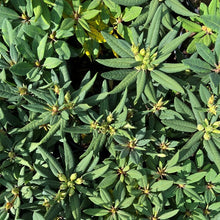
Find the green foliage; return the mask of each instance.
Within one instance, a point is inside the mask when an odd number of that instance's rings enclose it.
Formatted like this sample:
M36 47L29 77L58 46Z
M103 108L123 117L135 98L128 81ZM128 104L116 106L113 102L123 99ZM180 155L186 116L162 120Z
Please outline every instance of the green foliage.
M103 219L107 220L120 219L178 219L219 219L220 203L220 69L220 4L218 0L212 0L209 5L202 3L198 9L182 0L87 0L31 0L5 0L0 3L0 219L41 220L64 219Z

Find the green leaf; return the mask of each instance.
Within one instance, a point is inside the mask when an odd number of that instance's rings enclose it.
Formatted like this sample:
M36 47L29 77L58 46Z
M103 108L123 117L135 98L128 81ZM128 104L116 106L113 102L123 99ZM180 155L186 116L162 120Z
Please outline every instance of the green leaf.
M43 12L43 4L41 0L32 0L34 15L35 13L35 23L37 21L42 14Z
M200 56L208 63L213 66L215 66L216 62L214 54L213 54L209 48L205 45L201 43L197 43L196 46L197 51Z
M28 74L29 72L35 68L34 65L26 62L22 62L20 63L14 64L11 68L10 66L10 71L14 74L20 76L24 76Z
M185 40L189 37L191 33L190 32L186 32L188 33L185 33L178 37L172 40L171 41L164 44L162 49L160 49L159 54L161 56L167 55L168 54L172 52ZM174 33L176 33L175 31Z
M174 99L174 106L176 111L191 118L191 119L195 119L194 115L192 111L188 106L189 105L187 105L181 101L181 100L176 97Z
M151 70L151 77L156 81L166 88L173 90L171 91L176 91L184 94L185 93L183 89L180 84L173 79L162 72L157 70L153 70L152 72Z
M47 38L48 40L48 34L46 34L41 40L37 48L37 53L39 61L41 61L44 57L45 52L46 48Z
M129 73L133 71L132 69L128 70L129 69L120 69L118 70L114 70L102 73L101 76L105 78L105 79L114 80L118 80L120 81L124 79Z
M136 82L136 87L137 93L134 101L134 105L136 105L143 92L145 88L146 80L146 72L144 71L142 71L138 74Z
M33 215L33 220L45 220L45 218L40 214L36 212L34 212Z
M58 67L63 61L58 58L52 57L47 57L44 62L43 66L48 69L52 69Z
M140 5L147 2L145 1L147 0L111 0L117 4L127 6L133 6Z
M109 165L106 165L93 171L85 174L83 177L85 180L94 180L106 173L107 169L108 171Z
M144 89L144 93L145 95L149 100L150 101L153 103L157 103L157 100L156 95L152 81L150 77L148 76L150 75L145 76L147 77L146 80L146 84Z
M7 44L9 46L12 44L14 44L15 36L14 31L11 24L8 20L9 19L5 19L2 24L2 35L4 40Z
M66 175L69 176L71 175L74 169L74 164L75 166L73 154L71 149L69 145L66 140L65 138L63 142L64 147L64 151L65 165Z
M111 92L110 90L109 94L114 94L118 93L122 91L127 87L130 85L136 80L137 76L140 72L136 70L131 72L115 87Z
M185 16L197 16L197 14L190 11L186 8L184 7L182 3L181 3L177 0L165 0L165 4L173 11L178 14Z
M173 181L169 180L160 180L156 182L150 187L150 188L152 192L157 192L164 191L168 189L173 185Z
M187 176L187 184L189 184L197 182L201 180L207 173L208 172L200 172L192 174L189 176Z
M113 58L109 59L97 59L96 61L101 64L109 67L118 68L131 68L137 66L141 64L142 63L137 61L133 58Z
M29 37L36 38L34 37L39 35L42 36L42 37L46 35L46 32L39 27L38 26L30 25L25 25L23 28L23 30Z
M200 32L202 29L200 25L184 18L180 17L179 17L176 19L182 23L182 27L188 31L193 32Z
M1 6L0 9L0 29L2 28L2 24L4 20L4 19L8 18L6 19L12 20L19 19L19 15L13 10L8 7Z
M53 137L53 136L57 131L60 127L61 123L62 120L60 118L60 120L51 126L49 130L46 134L41 140L39 143L39 145L40 145L47 142L49 139Z
M101 187L100 191L100 195L102 200L105 204L111 204L112 202L112 200L109 192L107 191L109 190L103 189Z
M15 95L17 91L15 88L5 83L0 83L0 96L1 98L5 98L7 99L15 96Z
M82 18L86 19L84 20L89 20L93 18L99 14L100 12L100 10L99 10L93 9L95 10L89 10L82 12L81 17L82 15Z
M192 108L194 114L197 121L197 124L201 124L203 123L205 119L205 115L204 112L203 112L200 110L198 109L201 108L201 105L197 98L191 91L187 90L189 98Z
M197 58L192 58L183 60L182 61L184 64L189 66L190 68L191 69L196 73L206 74L211 72L212 68L209 64Z
M120 101L116 107L113 112L113 116L114 115L118 116L122 111L125 105L127 97L127 92L128 92L127 88L126 88Z
M133 201L134 201L135 197L127 197L129 198L125 198L119 205L120 208L123 209L127 208L132 205Z
M155 48L153 47L157 46L159 36L159 32L161 20L162 12L162 6L163 5L159 6L151 22L150 26L148 30L147 40L146 43L146 47Z
M202 15L201 17L204 22L205 25L218 33L220 28L220 16L218 15L219 16L215 15Z
M99 208L88 208L90 209L85 209L83 212L89 215L96 216L104 216L108 214L110 212L108 210Z
M57 40L54 44L55 51L56 51L59 56L63 59L68 60L70 58L71 54L71 52L67 43L67 42L60 40L58 42Z
M115 174L111 174L107 176L101 181L97 187L100 188L104 188L104 189L111 185L115 182L118 177L117 173L113 173Z
M38 149L42 156L45 161L47 162L48 166L52 166L51 165L55 168L56 173L54 173L54 174L57 178L58 174L64 173L62 168L61 166L54 156L51 155L53 154L51 154L45 149L39 146L38 145Z
M130 47L129 43L124 40L115 38L115 37L107 33L102 31L103 32L101 32L103 36L108 44L112 49L113 50L120 56L126 58L130 57L134 57L134 56L131 50L131 45Z
M69 202L73 218L76 219L81 219L81 214L80 199L78 193L74 193L74 195L70 197L69 198Z
M203 143L205 149L208 154L209 159L213 162L214 162L220 172L220 154L217 148L213 142L212 140L207 140L209 141L204 140Z
M28 132L37 128L39 128L40 125L46 124L50 121L51 115L52 114L48 112L47 111L45 115L44 113L44 117L38 120L34 120L29 123L23 127L17 130L19 132L25 132L29 131Z
M194 123L186 121L175 119L166 119L162 120L162 123L171 128L175 130L186 132L195 132L197 130L197 126Z
M166 212L158 217L160 218L158 219L162 219L166 220L176 215L179 211L179 209L175 209L177 210L174 210Z
M163 63L157 68L161 71L167 73L175 73L185 71L187 68L188 70L188 67L182 63Z
M128 22L134 19L139 16L142 10L142 7L134 6L129 8L126 7L124 13L124 14L122 18L124 22Z
M194 153L198 148L201 141L201 139L204 133L201 131L199 131L195 133L191 138L179 151L179 160L180 162L187 159L192 156L193 156Z
M78 172L83 173L84 173L88 167L91 160L94 152L92 151L78 163L75 170L78 174Z
M69 127L68 129L68 127L64 129L64 132L75 134L86 134L91 133L91 127L88 125L82 125L80 126Z
M81 26L82 27L84 27L82 28L89 32L91 31L89 25L85 19L81 18L80 19L79 17L78 22Z
M58 214L62 209L61 204L59 203L54 203L54 204L49 207L51 208L49 208L44 216L45 218L45 220L50 220L56 218Z
M199 196L197 192L190 188L184 188L183 191L186 196L188 196L188 198L193 199L195 201L203 202L201 201L203 201L200 196Z

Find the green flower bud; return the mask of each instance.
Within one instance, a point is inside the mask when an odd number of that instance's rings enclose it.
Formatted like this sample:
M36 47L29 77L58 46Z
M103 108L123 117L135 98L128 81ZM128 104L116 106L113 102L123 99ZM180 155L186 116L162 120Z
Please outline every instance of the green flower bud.
M75 189L74 188L70 188L69 193L70 198L72 195L74 195L75 191Z
M67 187L67 183L63 183L61 184L59 189L62 190L66 190L68 186Z
M82 177L78 178L77 178L75 182L76 184L80 185L84 182L83 181Z
M58 179L62 182L67 182L67 180L66 176L62 173L58 174Z
M204 136L203 136L205 140L210 140L211 137L209 133L205 133Z
M73 173L72 175L71 173L70 180L73 181L77 178L77 173Z
M140 54L143 56L145 56L146 52L144 48L143 47L140 51Z
M19 193L19 188L16 187L12 189L11 192L13 195L18 195Z
M205 128L204 127L202 124L198 124L197 126L197 130L201 131Z
M110 113L107 117L107 122L110 123L114 120L113 115Z
M135 60L138 61L143 61L143 57L144 58L142 55L138 54L136 55L135 56Z

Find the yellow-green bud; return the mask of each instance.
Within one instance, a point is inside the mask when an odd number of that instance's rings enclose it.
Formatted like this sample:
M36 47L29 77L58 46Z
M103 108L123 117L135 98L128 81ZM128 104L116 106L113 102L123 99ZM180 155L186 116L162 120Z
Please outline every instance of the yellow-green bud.
M144 48L143 47L140 51L140 54L143 56L145 56L146 52Z
M211 138L209 133L205 133L203 137L204 137L205 140L210 140L210 138Z
M114 120L112 113L111 115L110 113L107 117L107 122L110 123Z
M84 182L83 181L82 177L78 178L77 178L75 182L76 184L80 185Z
M73 181L77 178L77 173L73 173L72 175L71 173L70 180Z
M134 55L137 55L139 51L139 47L133 44L131 48L131 52L132 51Z
M18 195L19 193L19 188L16 187L12 189L11 192L13 195Z
M138 61L143 61L143 56L139 54L138 54L136 55L135 56L135 60Z
M74 183L75 182L70 181L69 180L67 184L69 188L75 188Z
M209 125L205 128L205 131L209 133L213 131L213 127Z
M205 128L204 127L202 124L198 124L197 126L197 130L201 131Z
M67 183L63 183L61 184L59 189L62 190L66 190L68 186L67 187Z
M63 182L67 182L67 180L66 176L62 173L61 173L57 175L59 176L58 177L59 181Z
M8 153L8 157L11 159L14 159L16 155L15 154L13 151L11 151Z
M59 95L60 89L58 85L54 85L54 91L57 95L58 93Z
M70 92L69 91L65 94L64 98L67 103L69 103L71 98Z
M74 188L70 188L69 193L70 198L75 192L75 189Z
M216 128L220 127L220 121L217 121L213 123L213 127Z

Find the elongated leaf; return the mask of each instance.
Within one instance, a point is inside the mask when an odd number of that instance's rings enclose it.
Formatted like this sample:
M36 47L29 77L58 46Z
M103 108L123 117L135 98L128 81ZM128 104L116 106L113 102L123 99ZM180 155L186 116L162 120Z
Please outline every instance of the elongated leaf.
M202 135L203 137L203 132L199 131L197 132L196 132L188 142L180 149L179 154L179 160L180 162L187 159L192 156L197 149L201 141Z
M97 59L97 62L101 64L109 67L118 68L131 68L137 66L141 64L142 63L137 61L133 58L115 58L111 59Z
M44 58L45 48L46 50L46 45L48 37L48 34L46 34L41 40L37 48L37 51L38 59L41 60Z
M50 163L56 170L55 176L59 176L57 175L63 173L63 170L61 166L54 156L51 155L48 151L43 148L39 146L38 149L44 159L48 164L50 167Z
M95 10L89 10L82 12L81 17L82 15L82 18L86 19L84 20L89 20L93 18L99 14L100 12L100 10L99 10L93 9Z
M162 56L163 54L163 56L168 54L172 52L185 40L189 37L191 33L190 32L186 32L188 33L185 33L169 42L165 44L164 44L163 48L159 51L160 56ZM175 30L174 33L176 33Z
M88 180L94 180L106 173L107 169L108 171L109 165L106 165L93 171L85 174L83 177L83 179Z
M162 63L158 68L159 70L164 72L167 73L174 73L181 72L187 69L188 69L188 67L182 63Z
M51 208L49 208L44 216L45 218L45 220L50 220L56 218L58 214L62 209L62 208L60 203L55 203L51 206L49 207Z
M6 19L5 19L2 24L2 35L4 40L7 44L9 46L12 44L14 44L15 36L14 31L10 22Z
M144 93L149 100L153 103L156 103L157 102L156 95L152 81L150 77L148 76L150 75L145 76L147 77L146 80L146 84L144 89Z
M200 196L199 196L197 192L190 188L184 188L183 191L185 195L189 197L189 198L194 200L197 201L202 202L203 201Z
M161 121L163 122L161 123L163 123L167 126L175 130L187 132L195 132L197 130L197 126L193 123L186 121L174 119L165 119Z
M93 155L93 151L92 151L78 163L75 170L77 173L81 173L81 174L85 172L88 167Z
M17 91L15 88L5 83L3 84L4 83L0 83L0 97L3 98L10 98L14 96L15 96L15 95Z
M197 51L202 58L211 65L214 66L216 66L214 65L218 62L216 62L214 54L213 54L209 48L205 45L201 43L197 43L196 46Z
M51 115L51 113L47 112L42 119L36 120L34 120L29 123L23 127L19 129L18 128L18 132L25 132L30 131L34 129L40 127L38 126L46 124L50 121Z
M192 58L183 60L182 61L184 64L189 66L191 70L192 69L195 73L202 73L200 74L210 73L212 69L212 67L207 63L197 58Z
M42 36L42 37L46 35L46 32L39 27L38 26L30 25L26 25L23 27L23 31L29 36L33 38L38 35Z
M71 175L74 169L74 164L75 166L73 154L71 149L69 145L66 140L65 138L63 144L64 145L64 149L65 165L66 175L69 176Z
M115 87L111 92L110 90L109 94L115 94L120 92L130 85L136 80L137 76L140 72L136 70L131 72Z
M40 145L46 142L51 138L52 138L55 133L56 133L59 128L61 124L61 118L59 121L52 125L47 133L41 140L39 143L39 145Z
M147 2L146 0L111 0L117 4L127 6L131 6L140 5Z
M151 1L149 7L147 19L145 23L144 22L144 27L147 27L149 23L150 23L152 19L155 14L159 4L159 0L154 0L156 1Z
M220 154L217 148L213 142L212 140L207 140L209 141L204 140L203 143L204 147L208 154L209 159L213 162L214 162L220 172Z
M120 101L114 110L113 113L114 114L117 116L118 115L121 113L125 105L126 100L127 96L127 90L128 92L127 88L126 88Z
M8 7L1 6L0 9L0 29L2 28L2 24L5 18L10 19L8 20L12 20L19 19L19 15L13 10Z
M159 36L159 32L161 20L162 12L162 6L163 5L159 6L155 14L148 30L147 40L146 43L146 47L149 46L151 47L149 48L155 48L153 47L157 46Z
M195 119L194 115L191 109L184 103L179 99L176 97L175 96L174 102L174 106L176 111L190 117L190 118Z
M197 16L197 14L190 11L186 8L184 7L182 3L179 2L179 0L165 0L165 4L172 10L176 13L184 16Z
M14 65L10 68L10 71L14 74L21 76L24 76L28 74L28 72L29 72L35 68L32 64L24 62L20 62L22 63L18 63Z
M169 211L159 216L159 220L160 219L166 220L176 215L179 211L179 209L177 209L175 210Z
M115 174L111 174L106 177L99 183L98 188L104 188L104 189L113 184L116 180L118 176L116 173Z
M162 72L157 70L153 70L152 72L151 70L151 76L152 78L163 86L167 88L181 93L185 93L183 89L180 84L173 79Z
M136 90L137 92L136 97L134 101L134 104L137 104L138 101L141 96L141 95L143 92L145 88L146 80L146 73L145 71L141 71L138 75L137 77L136 86Z
M208 172L197 172L199 173L195 173L187 177L187 184L189 184L200 181L207 173Z
M206 26L217 32L219 32L220 26L220 16L218 15L219 16L215 15L202 15L201 17L204 22Z
M131 46L124 40L118 39L111 35L105 32L101 32L103 36L107 42L110 47L120 56L125 58L134 57L134 56L131 50Z
M160 180L156 182L151 186L151 191L154 192L164 191L168 189L173 185L173 181L169 180Z
M40 214L36 212L34 212L33 215L33 220L45 220L45 218Z
M117 80L121 81L122 80L132 71L134 70L130 69L120 69L118 70L114 70L102 73L101 76L105 78L106 79L113 80Z
M122 18L124 22L128 22L134 19L139 16L142 10L142 7L134 6L130 8L125 8L125 10L124 14Z
M68 133L79 134L86 134L91 133L91 127L88 125L80 125L82 126L77 126L66 128L63 130Z
M44 68L51 69L55 68L60 65L63 61L58 58L52 57L47 57L45 60L43 65L46 67Z
M196 97L191 91L187 90L190 101L190 103L192 107L193 112L196 118L198 124L202 124L203 123L205 119L205 115L203 111L202 113L202 111L197 109L197 108L201 108L201 104L200 103Z
M74 193L74 195L70 197L69 198L69 202L73 218L76 219L81 219L81 215L80 200L79 195L76 193Z
M83 212L89 215L96 216L104 216L108 214L109 212L109 210L98 208L92 208L88 209L85 209Z
M178 19L178 21L182 22L182 27L191 32L200 32L202 30L200 25L196 23L181 17L176 18Z

